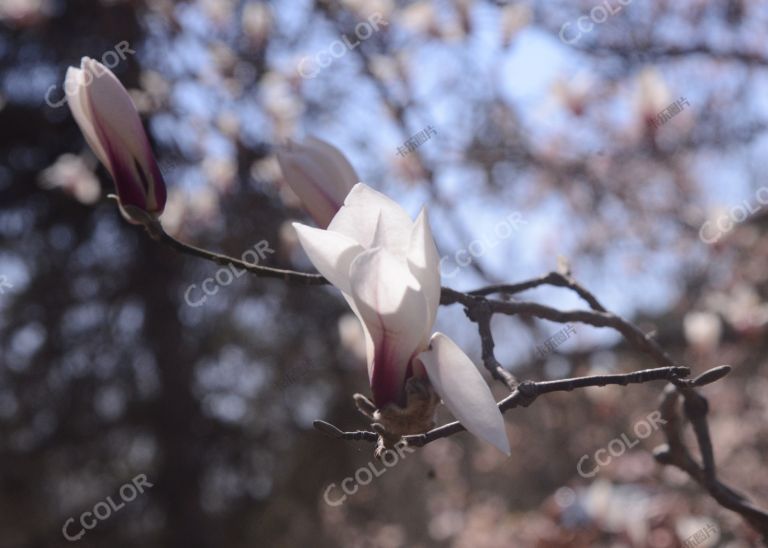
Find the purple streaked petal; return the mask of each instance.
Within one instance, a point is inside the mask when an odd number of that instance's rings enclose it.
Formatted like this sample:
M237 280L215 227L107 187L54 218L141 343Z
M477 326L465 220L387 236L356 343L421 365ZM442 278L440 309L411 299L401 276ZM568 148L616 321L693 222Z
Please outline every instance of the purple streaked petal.
M91 113L91 120L97 137L107 156L121 202L125 205L132 205L154 213L161 212L165 204L165 184L156 162L148 139L137 111L128 93L119 81L109 69L92 59L84 58L81 69L92 78L84 90L87 106L84 110Z
M404 384L412 357L421 349L422 336L427 320L427 306L417 280L413 277L404 261L382 248L375 248L361 253L350 265L351 297L354 301L357 314L368 330L373 344L372 352L367 355L375 404L380 407L390 403L403 404Z

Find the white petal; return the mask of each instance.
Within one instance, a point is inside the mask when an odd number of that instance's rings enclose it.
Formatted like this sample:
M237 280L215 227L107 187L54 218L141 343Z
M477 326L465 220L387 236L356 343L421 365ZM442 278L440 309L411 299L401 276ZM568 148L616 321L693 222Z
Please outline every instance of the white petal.
M356 312L369 331L373 345L373 353L368 355L369 366L372 370L372 388L375 402L379 407L392 402L402 404L404 383L412 358L423 349L421 332L427 320L427 308L424 295L405 262L382 248L375 248L361 253L350 265L351 296L356 306Z
M350 295L351 289L349 277L350 265L356 256L365 251L357 242L343 235L297 223L293 223L299 239L300 243L316 269L336 287L341 290L345 299L354 313L361 322L365 338L367 355L369 356L368 365L369 381L373 377L371 357L374 353L373 342L369 329L363 320L354 299Z
M417 356L425 367L431 383L446 405L461 424L470 432L493 445L508 456L511 452L503 418L488 386L475 365L469 358L452 340L442 333L434 333L430 343L430 349Z
M293 223L302 246L316 269L336 287L345 293L350 293L350 265L354 258L364 251L362 247L356 241L341 234L297 223Z
M68 104L74 118L81 130L87 142L99 160L107 169L111 171L108 157L102 145L99 140L93 123L92 116L84 94L85 88L83 81L84 75L81 69L73 67L69 67L66 74L65 81L65 89L67 93Z
M420 213L414 224L410 239L410 246L408 254L408 261L412 272L419 281L426 298L428 309L428 319L424 334L425 345L431 334L438 310L441 292L441 283L439 266L440 260L428 220L426 207Z
M369 248L373 246L377 228L377 222L381 222L380 233L384 240L379 243L384 245L389 251L398 255L405 256L408 250L413 222L404 209L395 202L380 192L374 190L363 183L357 183L348 194L342 207L328 226L328 230L340 233L356 240L364 247Z
M368 327L362 318L362 316L354 300L350 294L343 291L342 293L350 308L360 322L363 331L365 343L367 362L367 369L370 383L372 384L373 380L373 358L375 351L373 338Z

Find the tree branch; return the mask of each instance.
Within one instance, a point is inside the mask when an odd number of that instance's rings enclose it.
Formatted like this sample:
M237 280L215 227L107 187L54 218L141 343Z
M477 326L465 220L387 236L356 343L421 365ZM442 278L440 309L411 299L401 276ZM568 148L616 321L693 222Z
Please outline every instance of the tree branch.
M652 339L631 323L605 309L595 296L575 281L568 273L552 272L544 276L514 284L493 285L465 293L443 287L441 293L441 305L461 304L470 320L477 324L482 346L482 357L484 365L495 379L504 383L512 393L497 403L501 413L520 406L527 407L543 394L597 386L638 384L661 380L669 381L661 407L667 444L656 449L655 456L659 463L678 467L698 483L722 506L740 514L768 541L768 512L757 507L746 496L717 480L714 453L707 422L708 402L695 388L717 381L731 370L726 366L713 368L693 379L685 379L690 373L689 368L677 366L670 356ZM496 360L491 323L494 314L526 315L560 323L577 322L615 329L630 343L646 353L661 367L621 374L581 377L540 382L526 381L521 383ZM158 223L146 228L150 236L178 252L211 261L222 266L235 266L261 277L281 279L289 283L304 285L328 285L328 281L319 274L280 269L252 264L225 255L212 252L178 241L166 233ZM543 285L551 285L572 290L590 306L590 310L561 310L532 302L488 299L488 295L499 294L508 299L513 295ZM403 440L409 445L419 447L466 430L456 421L435 428L422 434L404 436ZM379 442L380 435L375 432L358 430L346 432L325 421L317 420L313 426L332 438L353 441ZM679 400L682 395L685 418L692 424L702 459L700 466L683 442L683 420L679 412Z
M654 455L657 461L662 464L674 466L685 472L714 498L722 506L739 514L763 536L763 540L768 543L768 511L759 508L749 500L747 496L719 481L716 477L714 454L707 421L708 401L691 387L670 386L665 389L660 407L662 416L666 423L662 426L668 443L655 448ZM683 409L687 420L693 427L703 464L699 465L683 441L684 418L680 414L680 397L683 397Z
M561 391L570 391L580 388L599 386L638 384L661 380L676 382L690 374L690 369L686 367L663 367L638 371L626 374L621 374L590 376L540 382L526 381L517 386L512 393L497 404L502 413L519 406L527 407L531 404L541 395ZM433 429L423 434L404 436L403 439L408 445L420 447L438 439L444 438L465 430L460 422L456 421ZM344 432L329 423L322 421L315 421L315 427L334 438L351 439L366 441L376 441L378 436L373 432Z
M299 285L325 285L329 283L322 275L315 273L310 273L274 268L246 262L223 254L216 253L190 245L175 239L164 230L159 223L147 230L151 237L180 253L193 256L207 260L223 266L234 266L245 270L260 277L281 279L289 283Z
M485 366L491 374L493 378L505 384L510 391L514 390L517 384L515 377L500 364L496 358L494 350L495 344L492 334L490 324L493 314L493 312L487 300L483 298L480 298L475 301L473 306L465 309L467 315L471 321L477 323L482 347L482 359Z
M603 312L607 311L594 295L589 292L568 275L557 272L552 272L542 277L516 284L507 284L493 285L472 291L468 292L469 295L476 296L485 296L497 293L501 293L506 295L510 295L534 288L543 285L549 285L568 288L576 292L594 310Z

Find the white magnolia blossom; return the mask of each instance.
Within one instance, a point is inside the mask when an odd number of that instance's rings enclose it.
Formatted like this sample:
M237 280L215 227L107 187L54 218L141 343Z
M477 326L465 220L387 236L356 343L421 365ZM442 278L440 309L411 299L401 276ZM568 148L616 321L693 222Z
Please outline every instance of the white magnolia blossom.
M446 405L467 430L510 455L510 449L503 419L489 388L475 365L457 345L442 333L432 333L440 299L441 288L438 255L425 210L413 221L397 203L360 182L351 189L343 205L325 230L294 223L301 244L318 271L339 289L362 324L365 336L368 371L375 404L380 409L388 405L404 406L405 402L405 383L411 376L427 379Z

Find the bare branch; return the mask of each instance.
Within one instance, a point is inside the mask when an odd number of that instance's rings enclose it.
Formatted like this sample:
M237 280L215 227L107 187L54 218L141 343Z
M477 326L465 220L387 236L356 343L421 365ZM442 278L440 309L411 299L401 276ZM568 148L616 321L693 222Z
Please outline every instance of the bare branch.
M492 334L490 324L493 313L487 300L483 298L478 298L473 306L466 309L467 315L471 321L477 323L482 347L482 359L485 366L494 378L505 384L509 390L514 390L517 384L515 377L500 364L496 358L494 350L495 344Z
M662 417L666 422L663 429L667 439L667 444L656 448L653 455L661 464L675 466L686 473L703 488L722 506L739 514L763 536L763 540L768 542L768 511L758 508L746 496L718 480L716 474L714 455L706 416L708 409L708 401L693 388L669 385L665 390L660 408ZM685 445L683 438L684 419L679 412L681 406L679 400L682 395L685 418L690 422L696 435L697 444L702 457L703 465L699 465ZM722 368L716 368L706 373L718 370L722 375Z
M591 376L540 382L527 381L522 383L507 397L497 404L502 413L519 406L527 407L540 395L561 391L570 391L580 388L599 386L638 384L660 380L675 381L680 380L691 373L688 367L663 367L622 374ZM444 438L465 430L466 429L457 421L433 429L423 434L404 436L403 439L408 445L420 447L438 439ZM376 441L377 435L373 432L344 432L324 421L316 421L314 426L330 437L366 441Z
M584 301L588 303L593 310L605 312L607 311L594 295L584 288L568 275L557 272L552 272L542 277L516 284L506 284L494 285L468 292L469 295L478 296L485 296L497 293L510 295L544 285L549 285L568 288L576 292Z
M178 241L163 230L159 223L147 231L153 238L180 253L193 256L207 260L223 266L234 266L245 270L260 277L281 279L289 283L300 285L325 285L329 283L322 275L315 273L308 273L281 269L250 263L225 255L209 251Z

